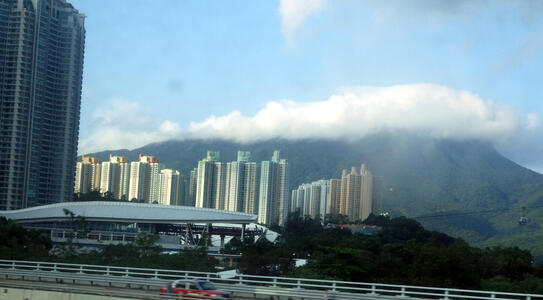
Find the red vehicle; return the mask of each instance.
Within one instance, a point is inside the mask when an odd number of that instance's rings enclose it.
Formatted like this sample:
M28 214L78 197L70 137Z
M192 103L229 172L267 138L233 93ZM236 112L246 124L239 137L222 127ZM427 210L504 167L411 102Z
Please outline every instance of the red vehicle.
M232 293L226 291L218 290L211 282L199 279L190 279L186 280L176 280L165 286L160 287L160 293L166 294L170 294L192 296L204 298L219 299L232 297Z

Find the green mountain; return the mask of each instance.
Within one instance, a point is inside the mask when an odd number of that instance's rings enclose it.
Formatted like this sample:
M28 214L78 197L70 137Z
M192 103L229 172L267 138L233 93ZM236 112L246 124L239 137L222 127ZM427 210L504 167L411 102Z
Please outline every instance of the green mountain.
M376 193L382 195L382 209L394 215L403 215L416 218L428 228L461 237L478 246L505 245L517 245L530 250L536 255L543 255L543 231L539 228L543 221L543 176L518 165L504 157L489 144L476 141L458 141L434 139L411 134L393 133L370 136L357 141L301 140L297 141L281 140L272 140L248 144L242 144L221 140L190 140L155 143L133 150L104 151L92 154L105 160L110 153L126 156L129 160L136 160L139 153L155 156L169 168L179 169L185 175L197 165L197 161L205 156L207 150L220 150L222 161L234 161L238 150L251 151L254 161L269 160L274 149L281 149L281 157L288 159L291 166L291 182L292 188L302 183L325 178L340 178L341 170L365 163L377 178ZM523 226L518 225L522 206L526 207L530 222Z

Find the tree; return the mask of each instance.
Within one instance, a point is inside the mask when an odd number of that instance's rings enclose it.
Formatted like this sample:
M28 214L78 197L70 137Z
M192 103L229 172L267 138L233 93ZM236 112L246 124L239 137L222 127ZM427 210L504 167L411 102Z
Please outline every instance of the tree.
M324 224L348 224L349 222L348 217L347 215L339 214L326 214L324 220Z
M162 247L156 244L159 240L159 236L155 234L145 233L141 233L136 236L135 241L135 245L138 249L141 257L147 256L151 256L159 254L162 252Z
M92 190L91 192L85 193L79 195L79 201L104 201L104 199L101 194L98 190Z
M243 273L257 275L276 276L287 273L291 267L291 256L287 249L283 247L276 247L265 238L262 238L257 241L243 247L243 251L242 256L239 261L238 267Z
M43 259L47 258L49 250L52 248L52 243L48 236L43 235L37 231L33 230L27 230L13 220L0 217L0 258L5 259L22 259L26 260L39 259Z
M533 258L529 251L521 249L517 247L509 247L505 248L501 247L494 247L492 248L486 248L481 251L479 262L481 274L482 278L492 278L498 276L503 276L513 280L522 280L527 275L534 272L532 265Z

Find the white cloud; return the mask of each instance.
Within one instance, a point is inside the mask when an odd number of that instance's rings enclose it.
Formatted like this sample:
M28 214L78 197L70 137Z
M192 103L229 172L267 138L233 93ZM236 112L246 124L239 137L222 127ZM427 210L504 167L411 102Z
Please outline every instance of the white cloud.
M95 111L92 118L89 135L80 140L79 149L79 154L89 153L98 151L120 149L133 149L150 143L163 141L181 137L181 130L178 124L168 120L158 123L150 113L137 103L120 99L112 100L110 105L104 108L100 108Z
M280 0L279 11L282 21L282 28L283 34L287 40L287 41L291 41L292 36L297 29L303 22L307 18L311 15L317 13L322 9L324 0Z
M127 148L132 149L151 143L174 139L192 138L225 139L246 143L276 138L295 139L313 138L326 139L356 139L386 130L414 132L438 138L459 139L474 139L493 142L501 152L515 161L537 170L543 170L539 160L543 149L540 142L543 137L540 118L536 114L519 112L509 106L490 100L486 100L473 93L432 84L413 84L384 87L355 87L343 88L326 100L310 102L296 102L292 100L271 101L253 116L246 115L237 110L223 116L211 116L200 122L192 122L186 130L177 123L169 120L158 120L139 104L123 100L115 100L107 107L96 110L93 116L90 133L80 141L80 153Z
M291 100L274 101L269 103L253 116L247 116L238 111L222 116L212 116L201 122L190 123L189 134L198 137L231 139L240 142L249 142L274 138L299 139L306 138L345 139L357 139L384 130L403 130L421 133L440 138L465 139L476 139L495 142L503 142L520 131L539 127L539 119L536 115L519 113L511 107L489 100L484 100L470 92L451 89L443 86L428 84L415 84L384 87L357 87L345 88L325 101L298 103Z

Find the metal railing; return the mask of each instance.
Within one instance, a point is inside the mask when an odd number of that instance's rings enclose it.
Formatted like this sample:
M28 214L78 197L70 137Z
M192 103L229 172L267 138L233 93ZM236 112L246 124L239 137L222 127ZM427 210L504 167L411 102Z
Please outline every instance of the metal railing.
M44 262L38 262L7 260L0 260L0 274L7 279L16 277L24 279L37 278L38 280L51 279L82 284L115 286L116 285L133 286L158 291L158 287L177 279L202 278L213 282L220 288L239 294L258 296L290 296L308 299L395 299L399 297L405 297L423 299L543 299L543 294L527 294L472 290L372 283L296 278L261 276L238 274L229 278L222 278L220 273L124 267Z

